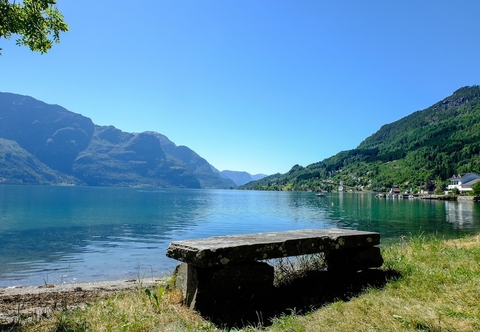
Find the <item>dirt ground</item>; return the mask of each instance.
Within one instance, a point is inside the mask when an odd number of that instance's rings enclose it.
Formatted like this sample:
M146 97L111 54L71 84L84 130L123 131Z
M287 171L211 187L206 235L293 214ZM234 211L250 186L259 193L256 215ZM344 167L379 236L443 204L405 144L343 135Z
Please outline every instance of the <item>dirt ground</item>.
M123 281L113 281L76 284L49 285L22 287L0 288L0 331L5 327L16 323L30 321L36 321L44 317L49 317L55 310L72 309L85 306L87 303L92 302L98 299L106 298L120 290L133 289L140 286L137 280L125 280ZM146 287L162 282L158 279L142 280L142 286Z

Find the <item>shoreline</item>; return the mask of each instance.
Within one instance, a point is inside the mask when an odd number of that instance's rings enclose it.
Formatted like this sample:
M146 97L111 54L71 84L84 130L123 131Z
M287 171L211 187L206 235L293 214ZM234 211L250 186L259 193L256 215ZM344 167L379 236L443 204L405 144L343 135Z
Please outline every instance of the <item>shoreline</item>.
M46 293L61 292L78 291L83 290L87 291L102 290L120 290L138 287L139 283L138 279L131 279L127 280L117 280L101 281L85 282L73 283L53 284L49 284L37 286L14 286L0 287L0 298L5 295L12 295L35 294ZM158 277L151 277L149 278L144 278L139 282L144 286L152 286L160 282L168 280L166 278Z
M46 317L50 316L56 311L65 309L68 310L85 307L87 304L97 300L106 298L119 291L127 291L142 288L152 287L161 283L165 283L167 278L158 278L153 277L149 278L124 280L100 281L80 283L50 284L38 286L17 286L0 288L0 326L18 324L27 322L34 322Z

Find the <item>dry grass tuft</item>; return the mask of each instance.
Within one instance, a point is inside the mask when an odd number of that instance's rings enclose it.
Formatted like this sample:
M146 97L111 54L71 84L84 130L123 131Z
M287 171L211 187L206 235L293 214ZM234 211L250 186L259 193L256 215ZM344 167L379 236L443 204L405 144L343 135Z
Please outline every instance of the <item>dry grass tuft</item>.
M267 262L274 267L275 274L274 275L274 282L275 286L279 286L291 283L294 280L305 276L310 271L320 271L325 269L325 257L324 253L320 253L316 254L311 254L292 257L288 257L268 260Z
M26 327L24 331L40 332L55 331L70 331L74 332L87 331L163 331L167 332L174 331L196 331L203 330L216 331L213 325L181 304L181 294L176 291L166 291L157 305L143 289L122 292L109 299L101 300L91 304L84 310L78 310L71 312L59 312L53 318L32 326Z

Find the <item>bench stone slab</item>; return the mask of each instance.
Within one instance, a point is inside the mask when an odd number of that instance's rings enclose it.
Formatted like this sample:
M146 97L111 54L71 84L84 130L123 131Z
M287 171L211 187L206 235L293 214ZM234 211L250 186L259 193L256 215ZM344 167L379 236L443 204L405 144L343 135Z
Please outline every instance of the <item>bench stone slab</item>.
M308 230L295 230L291 231L233 235L177 241L172 241L167 251L168 257L199 267L210 267L251 262L262 260L302 255L341 250L372 247L380 243L380 233L342 229L310 229Z

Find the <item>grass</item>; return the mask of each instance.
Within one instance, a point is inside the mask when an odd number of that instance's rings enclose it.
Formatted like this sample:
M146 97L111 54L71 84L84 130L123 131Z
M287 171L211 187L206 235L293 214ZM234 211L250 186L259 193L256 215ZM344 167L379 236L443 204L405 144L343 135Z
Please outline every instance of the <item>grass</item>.
M274 285L279 286L285 284L287 284L295 279L303 276L310 271L317 271L325 269L325 257L324 253L320 253L316 254L311 254L292 257L288 257L266 260L266 262L274 267Z
M251 326L232 331L254 332L261 331L277 332L344 331L480 331L480 236L451 240L446 240L423 236L406 240L401 238L399 243L387 246L381 251L385 261L383 269L400 272L401 277L388 283L382 289L368 288L362 294L348 301L339 301L328 304L315 311L302 315L291 313L275 318L269 327ZM157 288L146 290L141 287L134 291L118 293L115 297L89 304L87 309L59 312L53 317L32 325L23 327L22 331L65 331L73 332L96 331L224 331L181 305L181 295L163 285L158 285Z

